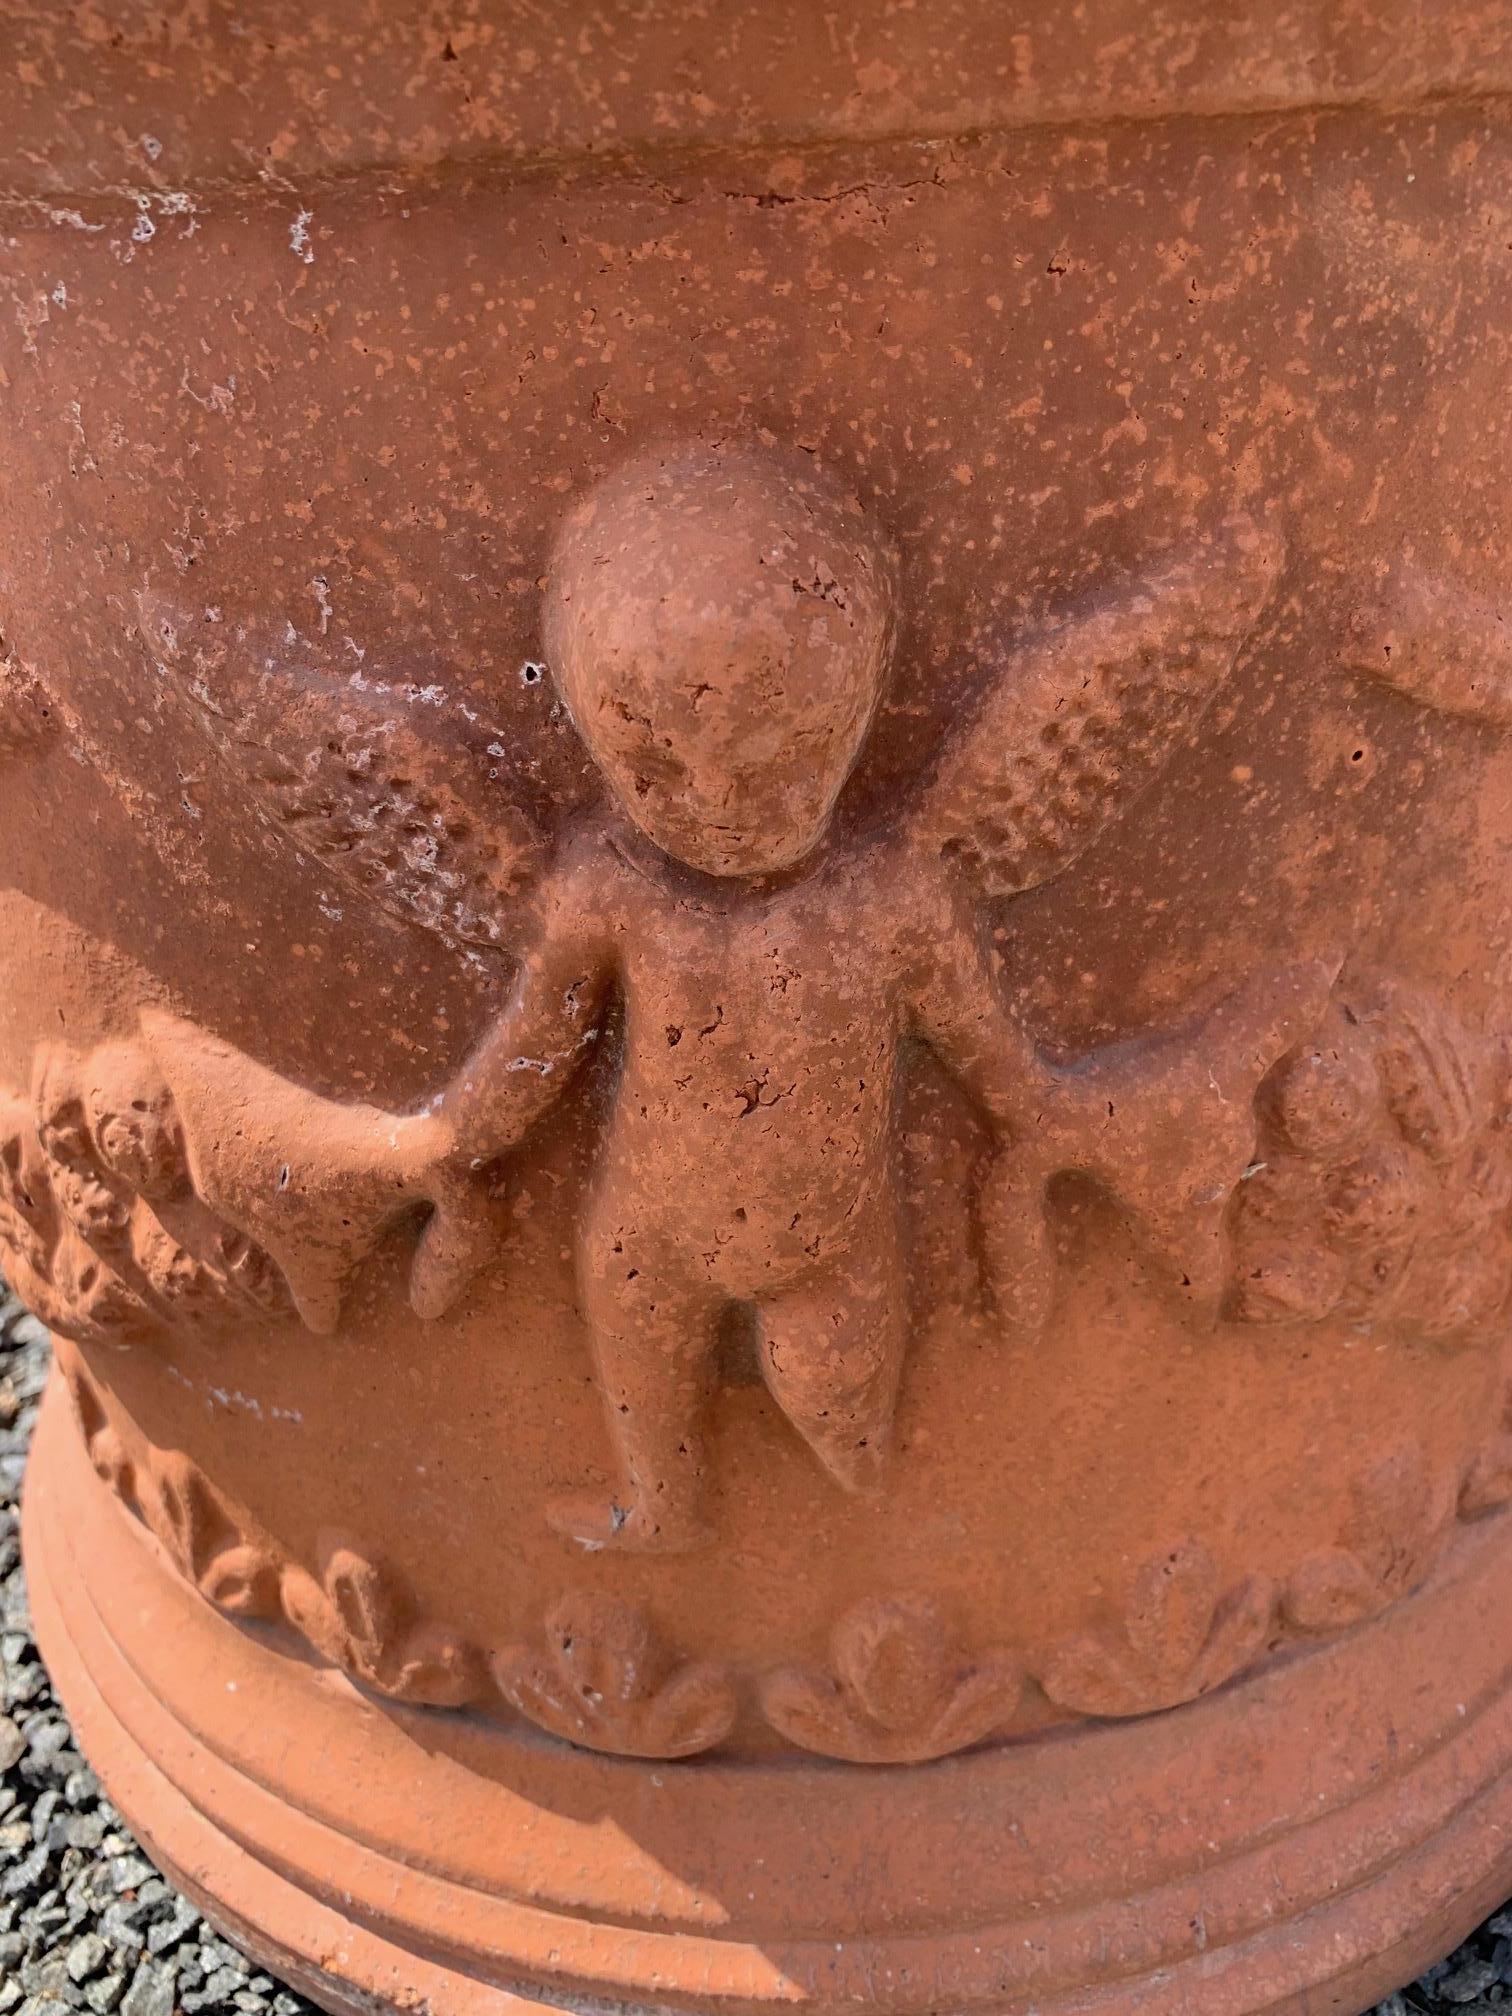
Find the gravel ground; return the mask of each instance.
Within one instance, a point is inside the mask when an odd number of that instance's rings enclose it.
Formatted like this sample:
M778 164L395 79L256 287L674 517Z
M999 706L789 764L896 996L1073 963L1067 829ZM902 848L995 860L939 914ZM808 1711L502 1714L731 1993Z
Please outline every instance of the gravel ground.
M0 2016L55 2016L67 2009L108 2016L195 2016L195 2012L245 2012L245 2016L318 2016L308 2000L282 1987L213 1931L154 1871L76 1749L33 1642L19 1552L18 1498L30 1435L48 1364L47 1335L0 1287ZM1509 1905L1417 1983L1379 2004L1372 2016L1470 2016L1496 2008L1512 2016L1512 1909Z

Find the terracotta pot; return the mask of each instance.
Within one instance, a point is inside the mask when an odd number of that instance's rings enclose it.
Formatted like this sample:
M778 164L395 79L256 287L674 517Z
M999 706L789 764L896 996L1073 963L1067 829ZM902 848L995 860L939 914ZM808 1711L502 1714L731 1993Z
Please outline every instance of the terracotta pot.
M1507 628L1512 14L1504 0L1267 10L978 0L412 6L347 0L63 8L0 0L5 227L0 1175L4 1270L61 1340L27 1501L38 1630L84 1743L131 1822L213 1915L332 2009L581 2008L1348 2012L1413 1972L1512 1884L1512 1573L1507 1345L1512 632Z

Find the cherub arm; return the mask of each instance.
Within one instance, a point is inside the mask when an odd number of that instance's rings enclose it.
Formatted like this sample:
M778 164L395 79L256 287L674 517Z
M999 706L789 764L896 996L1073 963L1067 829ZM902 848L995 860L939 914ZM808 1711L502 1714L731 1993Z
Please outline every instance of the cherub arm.
M1036 1330L1046 1311L1054 1277L1048 1224L1043 1206L1053 1135L1049 1117L1056 1106L1062 1077L1003 998L980 905L972 902L970 889L943 865L933 869L917 865L909 878L904 969L909 1024L988 1119L997 1146L976 1193L984 1282L994 1304L1007 1322Z
M560 1096L599 1034L610 976L609 938L598 919L588 862L579 861L543 889L538 932L522 960L504 1011L443 1093L435 1109L452 1157L484 1162L513 1146Z
M994 983L987 948L966 892L983 907L1051 881L1091 847L1175 757L1212 701L1260 620L1285 557L1277 535L1241 516L1224 521L1138 573L1083 597L1012 643L984 639L994 672L964 704L901 834L920 862L960 877L934 967L921 963L914 1008L917 1026L995 1121L1004 1143L980 1195L985 1243L999 1307L1031 1327L1043 1317L1054 1282L1043 1197L1049 1180L1060 1169L1091 1169L1124 1196L1145 1185L1158 1205L1169 1168L1205 1161L1186 1138L1163 1160L1148 1153L1148 1129L1129 1134L1130 1113L1179 1115L1179 1126L1204 1143L1215 1134L1204 1106L1208 1074L1200 1073L1195 1105L1181 1079L1182 1047L1135 1045L1096 1068L1048 1061L1011 1017Z
M942 868L934 873L915 870L906 926L905 970L910 1024L1000 1133L1018 1141L1030 1134L1055 1078L1053 1069L1003 999L979 905L973 905L958 879Z
M467 1203L436 1210L421 1239L411 1276L411 1302L422 1317L442 1313L491 1256L497 1238L482 1190L471 1173L516 1144L563 1093L599 1035L612 973L612 947L601 909L602 859L590 846L542 888L537 933L524 956L502 1014L426 1116L439 1140L438 1159Z
M1035 1330L1044 1318L1055 1279L1044 1201L1046 1183L1060 1171L1081 1171L1131 1207L1169 1259L1169 1272L1209 1305L1216 1304L1223 1264L1220 1235L1224 1204L1254 1151L1254 1094L1266 1071L1320 1016L1337 973L1338 961L1305 961L1252 978L1200 1016L1062 1062L1047 1056L1006 1005L966 889L939 877L932 897L916 895L910 909L909 983L913 1025L991 1120L1000 1145L984 1178L978 1201L987 1278L994 1301L1007 1319ZM937 919L931 946L928 919Z
M49 1132L73 1149L77 1179L99 1218L111 1199L125 1214L107 1264L142 1272L131 1236L143 1230L134 1200L167 1208L171 1225L200 1208L272 1258L305 1325L321 1334L336 1328L350 1274L387 1225L427 1204L430 1208L411 1272L411 1299L421 1316L439 1316L498 1249L497 1207L476 1166L511 1145L561 1090L596 1030L606 985L606 962L579 920L595 914L569 878L548 879L537 906L539 923L503 1019L438 1100L415 1112L397 1113L367 1101L322 1097L172 1013L155 1008L143 1012L140 1040L103 1045L80 1059L61 1052L49 1062L36 1095ZM513 1070L525 1043L531 1060L548 1069Z

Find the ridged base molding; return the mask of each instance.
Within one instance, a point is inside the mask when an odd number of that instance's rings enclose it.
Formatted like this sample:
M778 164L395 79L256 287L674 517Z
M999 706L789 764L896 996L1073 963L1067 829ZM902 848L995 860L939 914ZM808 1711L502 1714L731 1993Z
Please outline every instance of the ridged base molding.
M907 1770L723 1761L663 1765L606 1759L456 1715L396 1708L221 1616L185 1586L91 1471L56 1385L43 1408L26 1491L24 1537L36 1632L85 1752L153 1854L225 1930L332 2011L484 2016L539 2005L730 2010L1014 2011L1037 2016L1248 2016L1358 2011L1447 1948L1512 1887L1512 1534L1497 1520L1470 1531L1430 1586L1370 1625L1170 1715L1094 1726Z

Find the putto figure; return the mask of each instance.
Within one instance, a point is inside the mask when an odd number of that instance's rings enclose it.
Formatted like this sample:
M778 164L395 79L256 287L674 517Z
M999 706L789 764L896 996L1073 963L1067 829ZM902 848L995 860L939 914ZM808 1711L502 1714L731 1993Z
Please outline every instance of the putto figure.
M1073 1060L1047 1056L1008 1005L995 969L989 907L1062 871L1159 771L1207 706L1262 607L1278 564L1274 545L1247 523L1228 522L1148 575L1079 606L992 669L904 803L836 810L883 691L899 588L893 552L858 504L799 457L752 447L649 456L602 483L569 516L549 570L544 643L560 697L607 791L547 847L492 792L456 812L457 778L402 781L438 834L493 833L476 873L408 874L420 922L475 938L490 895L531 912L508 1005L463 1070L417 1115L321 1101L165 1016L145 1028L178 1110L199 1193L280 1261L307 1321L333 1323L359 1230L421 1197L436 1204L414 1257L411 1294L422 1315L447 1310L498 1250L484 1175L566 1091L607 1030L618 1033L613 1088L577 1242L580 1292L621 1475L610 1496L558 1506L562 1530L589 1546L685 1548L705 1535L703 1408L724 1326L744 1321L772 1399L841 1487L867 1489L884 1468L909 1323L895 1189L898 1088L911 1043L927 1047L971 1097L996 1145L979 1197L989 1278L1005 1322L1032 1330L1054 1288L1044 1193L1057 1172L1086 1171L1132 1206L1179 1278L1217 1305L1223 1207L1254 1145L1253 1089L1321 1011L1333 975L1309 965L1253 982L1191 1024ZM222 755L242 766L259 749L285 832L390 901L406 867L381 819L383 687L341 673L308 674L302 711L326 707L348 785L290 743L286 707L244 683L235 711L211 695L235 645L156 615L151 628ZM211 1157L194 1146L228 1096L247 1119L240 1138Z

